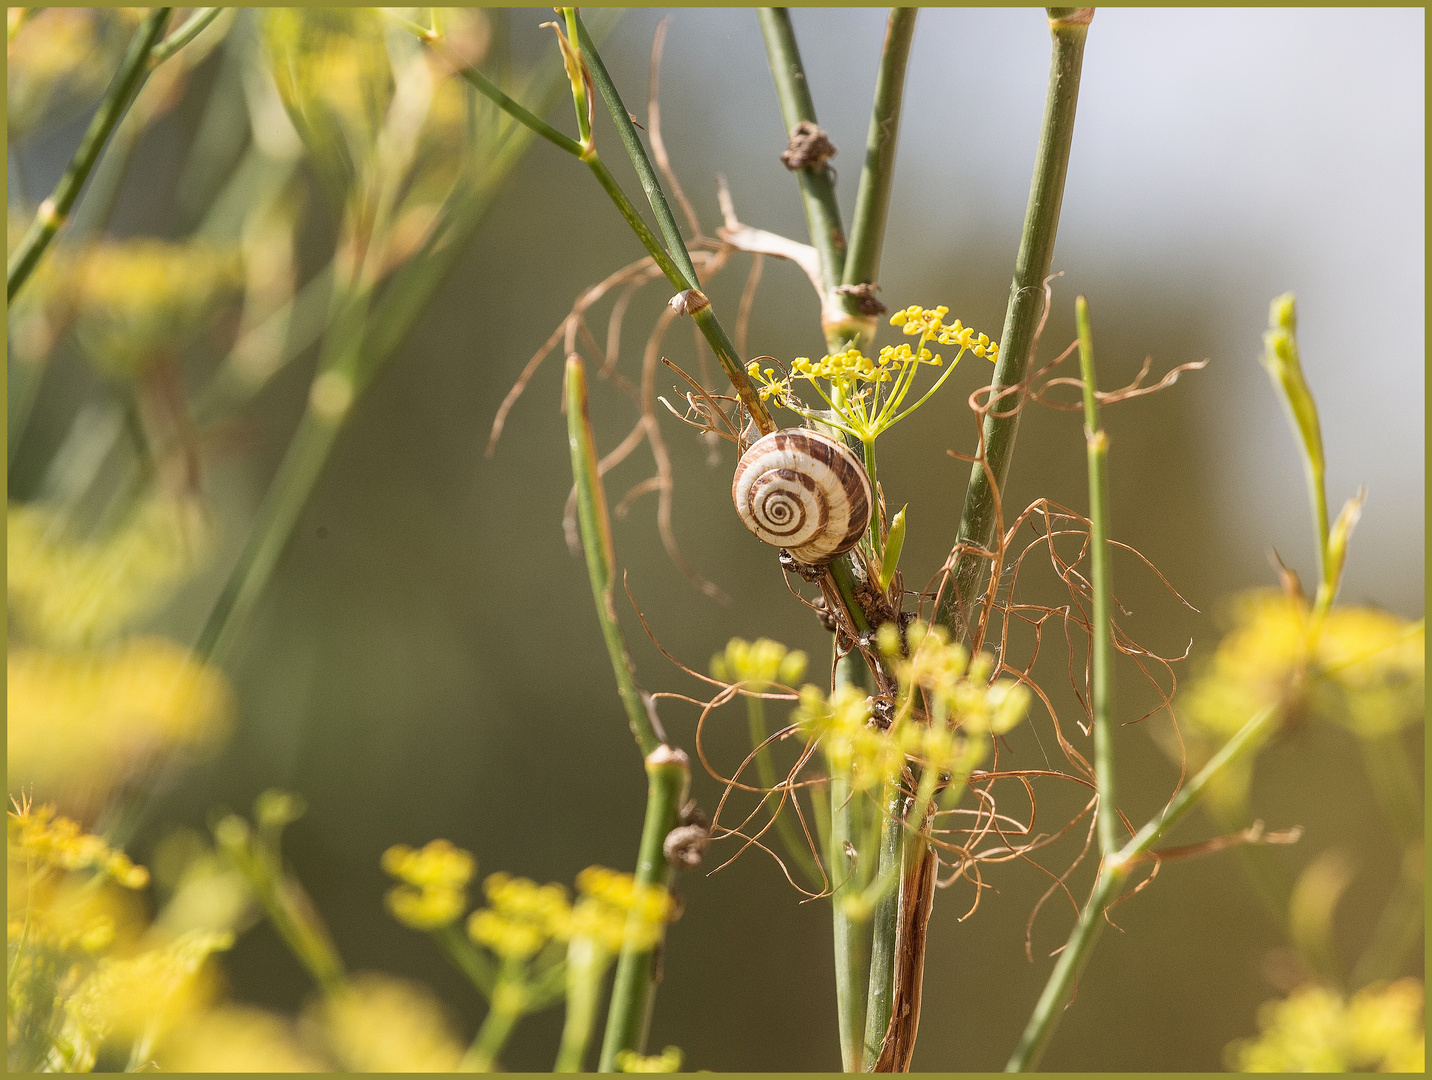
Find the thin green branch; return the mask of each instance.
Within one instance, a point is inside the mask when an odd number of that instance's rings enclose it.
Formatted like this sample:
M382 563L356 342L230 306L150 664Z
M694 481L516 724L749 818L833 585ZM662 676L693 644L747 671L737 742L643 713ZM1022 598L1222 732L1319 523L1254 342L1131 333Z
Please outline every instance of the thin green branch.
M1115 785L1112 737L1112 661L1113 649L1110 606L1112 591L1109 543L1109 503L1107 485L1108 434L1100 426L1091 329L1086 298L1075 299L1083 393L1090 507L1090 580L1092 597L1090 706L1093 729L1096 780L1099 798L1097 824L1101 856L1113 855L1117 841L1118 818L1115 806Z
M1163 812L1144 826L1119 851L1103 860L1092 893L1059 957L1005 1071L1026 1071L1036 1067L1066 1006L1071 990L1090 956L1108 911L1134 866L1190 811L1211 781L1223 768L1255 752L1273 729L1281 713L1276 704L1255 713L1179 792Z
M1044 300L1044 282L1050 271L1074 126L1084 46L1093 8L1048 8L1053 47L1050 75L1036 161L993 382L995 389L1019 385L1027 375ZM1004 403L984 419L982 440L986 462L973 465L964 501L956 543L964 547L956 561L939 619L958 636L967 636L978 580L994 541L998 517L996 491L1004 491L1021 411Z
M197 38L225 9L221 7L195 9L188 19L170 35L153 48L150 58L150 66L154 67L171 57Z
M622 701L627 713L629 724L644 758L664 743L664 735L657 730L642 694L635 683L632 665L617 618L613 600L613 589L615 560L604 488L598 470L598 460L588 414L585 369L581 358L573 356L568 359L566 370L566 402L569 441L577 500L578 517L590 581L599 619Z
M608 960L592 938L576 938L570 944L566 969L567 994L566 1011L554 1072L563 1073L581 1072L595 1027L601 996L601 983Z
M629 923L629 932L618 959L607 1022L600 1055L599 1072L615 1072L618 1058L625 1050L644 1054L654 998L661 941L645 948L638 948L630 931L635 923ZM663 848L667 836L679 823L681 810L690 789L690 766L685 752L662 744L646 758L648 797L635 877L638 888L670 888L675 869L668 861ZM629 918L637 922L643 916L635 909Z
M457 1071L491 1072L498 1068L499 1057L508 1042L517 1023L524 1016L525 991L521 961L508 960L504 964L491 994L489 1009L468 1050L459 1064Z
M841 283L846 285L873 284L878 276L889 206L907 63L918 12L918 8L891 8L873 101L864 162L858 188L847 253Z
M598 177L673 286L679 289L699 289L699 278L677 224L631 118L580 15L573 8L573 23L577 29L583 58L604 101L641 182L666 242L665 256L639 216L634 217L625 207L630 205L623 194L618 201L620 189L607 173ZM691 316L763 435L776 430L777 425L752 385L743 363L709 302L692 306ZM600 160L592 149L587 156L594 173Z
M817 124L816 115L788 11L784 8L760 8L757 14L787 133L791 136L801 122ZM818 166L795 170L799 184L812 242L820 256L823 282L827 295L822 299L828 302L842 278L846 256L846 241L830 168L822 161Z
M172 13L173 8L155 8L143 21L133 37L121 64L68 167L51 195L40 206L33 222L7 264L7 301L12 301L28 279L53 238L63 225L112 132L126 112L150 71L149 59Z

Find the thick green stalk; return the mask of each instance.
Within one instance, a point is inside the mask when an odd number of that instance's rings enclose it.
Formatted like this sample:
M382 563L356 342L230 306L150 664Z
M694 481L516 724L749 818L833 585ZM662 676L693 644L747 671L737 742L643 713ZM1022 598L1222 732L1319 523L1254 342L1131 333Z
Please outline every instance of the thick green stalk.
M842 279L844 285L873 284L878 276L892 184L906 69L918 8L891 8L873 102L864 163L859 184Z
M858 805L847 776L832 774L830 780L830 843L827 855L827 868L833 885L832 906L839 1038L844 1072L857 1072L861 1070L866 1007L865 995L867 978L866 962L868 945L864 926L845 910L844 901L858 891L858 876L849 853L854 851L859 827L855 819ZM859 685L862 681L862 670L858 655L852 652L836 660L835 685Z
M12 301L29 277L56 233L62 227L113 130L122 118L148 75L151 55L172 13L173 8L154 8L140 25L117 72L69 165L53 192L40 206L34 221L7 264L7 301Z
M1281 711L1275 704L1253 715L1184 787L1161 814L1149 822L1116 853L1104 859L1090 897L1060 955L1005 1071L1026 1071L1036 1067L1063 1012L1073 986L1089 958L1108 911L1133 867L1195 804L1212 778L1226 766L1256 751L1275 726Z
M801 122L816 124L816 115L788 11L784 8L760 8L757 14L787 133L792 134ZM827 295L822 300L828 302L841 282L846 256L846 240L829 167L823 163L815 167L795 170L799 184L812 242L820 256L823 282Z
M1112 634L1110 609L1112 590L1109 544L1109 504L1107 486L1108 435L1100 425L1092 340L1087 301L1081 296L1075 299L1083 393L1090 507L1090 580L1092 597L1090 702L1093 731L1096 780L1099 798L1097 826L1101 855L1107 857L1115 852L1118 821L1115 805L1115 787L1112 736Z
M598 471L598 459L588 417L585 369L580 357L568 358L566 373L566 388L569 444L578 499L578 517L590 581L599 619L622 701L627 713L629 724L644 758L663 745L664 737L657 731L642 695L635 683L632 665L617 618L613 601L614 555L604 489Z
M1035 167L993 381L996 390L1021 383L1026 376L1044 303L1044 282L1050 271L1075 120L1084 45L1093 9L1049 8L1048 13L1053 45L1051 69ZM996 407L983 423L984 452L988 465L974 464L965 497L956 542L978 550L962 552L956 562L939 618L958 635L967 635L979 577L987 561L977 552L992 550L997 522L996 491L1004 491L1019 419L1016 398L1005 396Z
M684 752L663 744L647 756L648 799L635 876L638 888L671 888L675 868L667 861L663 848L667 835L679 824L681 808L687 798L690 782L689 760ZM640 950L628 937L618 959L609 1012L600 1057L599 1072L615 1072L618 1056L624 1051L644 1052L654 1000L660 943ZM629 931L641 916L634 910Z
M861 1071L872 1071L879 1056L890 1019L894 988L895 953L899 916L900 890L898 886L884 890L876 904L872 918L872 941L866 1005L866 1021ZM883 801L884 815L876 881L899 880L905 847L904 796L898 781L890 785Z

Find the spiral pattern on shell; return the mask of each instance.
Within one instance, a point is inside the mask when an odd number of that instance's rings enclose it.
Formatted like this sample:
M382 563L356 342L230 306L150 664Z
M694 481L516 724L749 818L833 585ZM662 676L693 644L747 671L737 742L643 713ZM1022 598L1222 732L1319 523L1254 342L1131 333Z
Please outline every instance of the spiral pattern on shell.
M788 550L799 561L815 565L825 564L856 545L869 526L874 500L869 478L859 459L840 441L806 428L773 432L756 441L739 460L733 482L733 498L742 521L761 541Z

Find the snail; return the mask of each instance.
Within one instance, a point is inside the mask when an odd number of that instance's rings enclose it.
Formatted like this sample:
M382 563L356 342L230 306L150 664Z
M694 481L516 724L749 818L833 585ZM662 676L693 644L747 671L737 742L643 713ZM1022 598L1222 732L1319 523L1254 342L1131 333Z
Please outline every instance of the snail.
M733 498L742 521L761 541L788 550L800 563L823 565L856 545L869 526L874 501L869 477L857 456L840 441L809 429L786 429L769 434L754 442L737 463L733 484Z

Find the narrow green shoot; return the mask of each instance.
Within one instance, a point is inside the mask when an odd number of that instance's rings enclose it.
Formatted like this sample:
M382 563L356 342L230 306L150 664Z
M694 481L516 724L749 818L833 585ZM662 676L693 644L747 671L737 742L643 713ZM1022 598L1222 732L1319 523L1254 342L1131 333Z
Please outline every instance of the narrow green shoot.
M852 854L856 852L858 801L851 789L849 777L832 773L830 780L830 841L827 853L827 870L833 886L832 907L839 1039L844 1072L861 1071L863 1038L866 1024L867 959L869 944L865 925L851 916L845 901L857 893L859 884ZM835 685L859 685L862 681L862 665L858 655L852 652L836 659Z
M150 66L154 67L171 57L193 41L226 10L220 7L194 9L191 15L171 34L153 48L149 60Z
M12 302L31 274L56 234L65 222L113 130L123 117L151 70L150 57L172 13L173 8L155 8L147 15L135 34L117 72L67 168L51 195L41 203L33 223L18 245L7 266L7 301Z
M1048 8L1048 19L1054 46L1036 162L1000 344L1001 348L993 382L996 391L1019 384L1026 376L1044 303L1044 283L1050 271L1074 127L1083 55L1092 8ZM973 465L964 501L956 543L966 546L956 561L939 618L957 636L968 636L970 616L977 595L975 586L987 561L980 553L990 551L998 520L996 492L1005 489L1020 413L1007 402L984 419L982 440L986 462Z
M893 177L906 71L918 8L891 8L878 72L867 139L865 159L859 183L846 258L841 283L848 286L875 283L879 271Z
M1060 955L1005 1071L1017 1072L1035 1069L1066 1006L1075 982L1089 959L1108 910L1135 865L1192 809L1210 782L1222 770L1256 752L1277 726L1282 710L1275 704L1260 710L1241 727L1175 797L1160 815L1149 822L1114 854L1103 859L1093 891Z
M1108 857L1116 851L1118 820L1115 804L1115 785L1112 737L1112 669L1113 647L1111 616L1112 587L1109 542L1109 505L1107 485L1108 436L1100 425L1091 328L1086 298L1076 298L1076 314L1083 393L1090 507L1090 580L1092 599L1090 662L1091 669L1090 706L1093 729L1096 780L1099 798L1097 825L1101 856Z
M636 686L631 661L617 619L613 596L615 558L604 489L597 467L598 460L588 414L585 369L579 357L568 358L566 373L566 400L569 444L578 499L578 518L593 596L622 701L627 713L629 724L644 758L664 744L664 734L658 732L643 695Z

